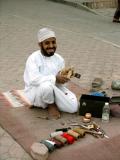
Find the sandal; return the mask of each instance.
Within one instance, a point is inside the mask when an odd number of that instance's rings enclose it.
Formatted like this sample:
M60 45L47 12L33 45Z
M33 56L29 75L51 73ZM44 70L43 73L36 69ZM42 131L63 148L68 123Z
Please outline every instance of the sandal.
M101 87L103 83L103 80L100 78L95 78L92 83L92 87L95 88L93 87L97 88L95 87Z
M113 22L116 23L120 23L120 20L116 19L113 19Z
M92 81L92 85L90 91L93 92L100 91L102 88L101 87L103 83L103 80L100 78L96 78Z

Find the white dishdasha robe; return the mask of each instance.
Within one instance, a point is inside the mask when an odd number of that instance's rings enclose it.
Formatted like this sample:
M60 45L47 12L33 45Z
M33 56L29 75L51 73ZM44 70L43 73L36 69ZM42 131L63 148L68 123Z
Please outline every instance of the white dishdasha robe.
M48 103L49 104L56 103L56 104L61 112L62 111L72 113L77 112L78 108L78 102L76 97L74 93L73 93L65 87L65 85L56 84L56 76L60 70L64 68L65 67L64 60L61 56L56 53L52 56L50 57L46 57L41 54L40 50L39 50L37 51L36 51L29 56L27 60L25 69L24 74L25 89L24 90L25 96L29 99L32 104L32 105L44 108L46 108Z

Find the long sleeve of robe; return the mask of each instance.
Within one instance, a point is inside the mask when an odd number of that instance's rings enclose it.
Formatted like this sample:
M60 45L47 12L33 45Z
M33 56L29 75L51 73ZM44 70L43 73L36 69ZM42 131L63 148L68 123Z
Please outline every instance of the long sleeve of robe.
M60 55L56 54L54 54L54 55L50 57L46 57L41 54L39 50L30 55L26 63L26 67L24 73L25 89L27 89L32 86L36 86L41 85L39 84L46 81L50 81L54 84L55 84L56 78L57 73L62 69L64 68L65 64L64 65L64 60Z

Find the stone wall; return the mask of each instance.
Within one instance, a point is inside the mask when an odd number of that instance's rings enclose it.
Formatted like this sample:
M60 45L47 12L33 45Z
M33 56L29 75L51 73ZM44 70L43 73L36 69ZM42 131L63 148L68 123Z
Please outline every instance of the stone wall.
M83 6L84 5L88 7L93 9L102 8L115 8L117 5L117 0L85 0L85 2L83 2Z

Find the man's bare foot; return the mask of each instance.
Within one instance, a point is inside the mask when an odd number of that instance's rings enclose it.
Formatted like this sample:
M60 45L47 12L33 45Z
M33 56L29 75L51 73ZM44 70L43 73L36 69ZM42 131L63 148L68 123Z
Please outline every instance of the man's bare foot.
M51 119L59 119L60 117L60 113L58 109L56 104L48 104L48 117Z
M30 108L28 109L31 109L36 108L34 107L36 106L32 105L28 107Z

